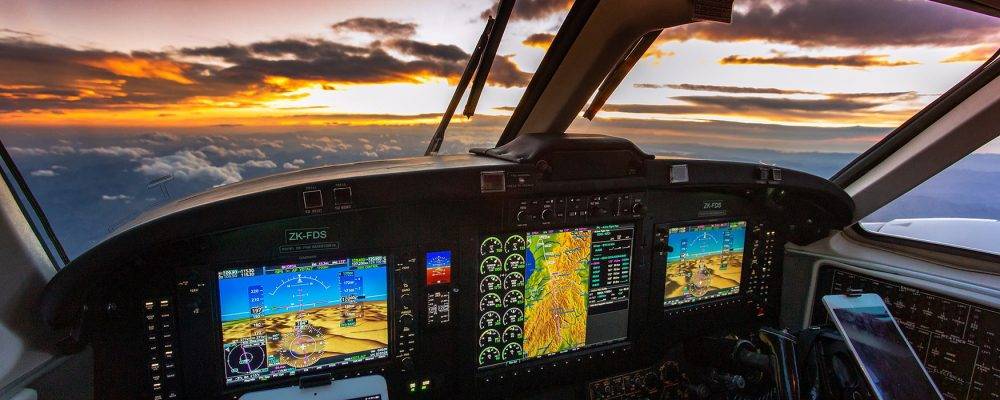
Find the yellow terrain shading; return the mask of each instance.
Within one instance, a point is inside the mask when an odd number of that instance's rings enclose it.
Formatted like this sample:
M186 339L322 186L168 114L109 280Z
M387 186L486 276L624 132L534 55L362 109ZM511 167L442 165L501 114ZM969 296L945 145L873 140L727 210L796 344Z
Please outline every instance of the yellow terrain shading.
M739 286L741 278L741 269L743 257L742 253L733 253L726 255L718 253L687 260L680 260L669 263L667 267L667 277L665 285L665 299L671 299L690 295L701 297L722 290ZM729 262L726 270L721 270L721 265L724 258Z
M592 232L587 230L530 235L528 246L534 261L534 268L526 282L524 351L526 357L530 358L583 346L586 341L586 327L590 253L591 249Z
M386 301L362 302L354 312L356 322L355 326L341 327L343 305L339 305L273 315L255 319L246 319L223 323L223 343L229 343L247 337L253 336L253 322L261 321L267 340L267 355L278 355L282 363L299 368L308 367L323 358L372 350L388 346L388 322ZM295 323L296 319L308 321L309 327L300 332L299 339L296 341ZM297 352L306 354L292 354L287 347L293 343L298 347Z

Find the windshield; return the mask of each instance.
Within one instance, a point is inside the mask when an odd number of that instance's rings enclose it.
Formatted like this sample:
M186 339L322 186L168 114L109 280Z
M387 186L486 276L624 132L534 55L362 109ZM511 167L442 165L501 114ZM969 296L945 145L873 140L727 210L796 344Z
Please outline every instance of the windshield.
M925 0L786 0L782 1L736 1L732 24L697 23L664 30L639 64L629 74L592 123L578 119L573 127L576 131L613 134L629 138L649 152L659 155L767 163L798 169L828 178L985 62L1000 46L1000 19Z
M218 2L33 2L0 0L0 135L71 259L90 248L114 229L144 211L177 198L246 179L322 165L421 155L496 2L490 0ZM828 177L983 62L997 47L998 20L934 3L899 0L791 0L769 5L759 1L739 2L732 24L702 23L666 30L593 122L578 119L571 131L622 135L659 155L775 163ZM518 0L474 119L455 118L440 152L463 153L471 147L492 147L572 3L567 0Z

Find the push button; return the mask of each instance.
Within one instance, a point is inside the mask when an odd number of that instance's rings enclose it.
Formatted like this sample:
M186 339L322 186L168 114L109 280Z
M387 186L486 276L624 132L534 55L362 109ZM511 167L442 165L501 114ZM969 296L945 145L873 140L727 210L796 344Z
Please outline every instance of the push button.
M318 190L313 190L309 191L302 192L304 206L306 209L321 208L323 207L323 198L322 191Z
M352 203L352 189L349 187L342 187L333 189L334 203L336 205L344 205Z

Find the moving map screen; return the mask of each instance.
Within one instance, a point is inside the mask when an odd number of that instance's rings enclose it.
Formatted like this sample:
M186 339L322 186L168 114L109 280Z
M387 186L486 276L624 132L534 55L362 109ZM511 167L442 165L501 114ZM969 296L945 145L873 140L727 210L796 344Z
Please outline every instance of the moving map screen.
M746 232L746 222L742 221L671 227L668 232L668 252L666 258L666 273L664 299L664 307L681 305L738 294L740 289Z
M227 269L218 272L219 296L225 375L227 385L266 380L311 371L387 358L389 337L387 294L388 265L385 255L294 264Z
M479 272L479 346L478 365L483 368L514 363L627 339L629 292L634 226L630 224L612 224L599 226L488 236L481 241Z

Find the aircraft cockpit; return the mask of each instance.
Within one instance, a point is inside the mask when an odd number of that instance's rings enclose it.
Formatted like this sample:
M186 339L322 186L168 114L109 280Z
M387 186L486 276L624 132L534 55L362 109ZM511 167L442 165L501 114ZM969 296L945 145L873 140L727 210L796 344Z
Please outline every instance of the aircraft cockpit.
M446 399L990 399L1000 396L1000 255L997 192L1000 175L1000 63L997 53L1000 4L991 0L904 1L575 0L269 4L72 4L64 8L15 2L0 20L0 135L3 160L3 258L8 260L0 338L10 350L0 360L3 397L18 399L312 399L345 400ZM105 21L82 30L64 20ZM261 32L248 32L239 17L253 22ZM95 15L115 9L128 19Z

